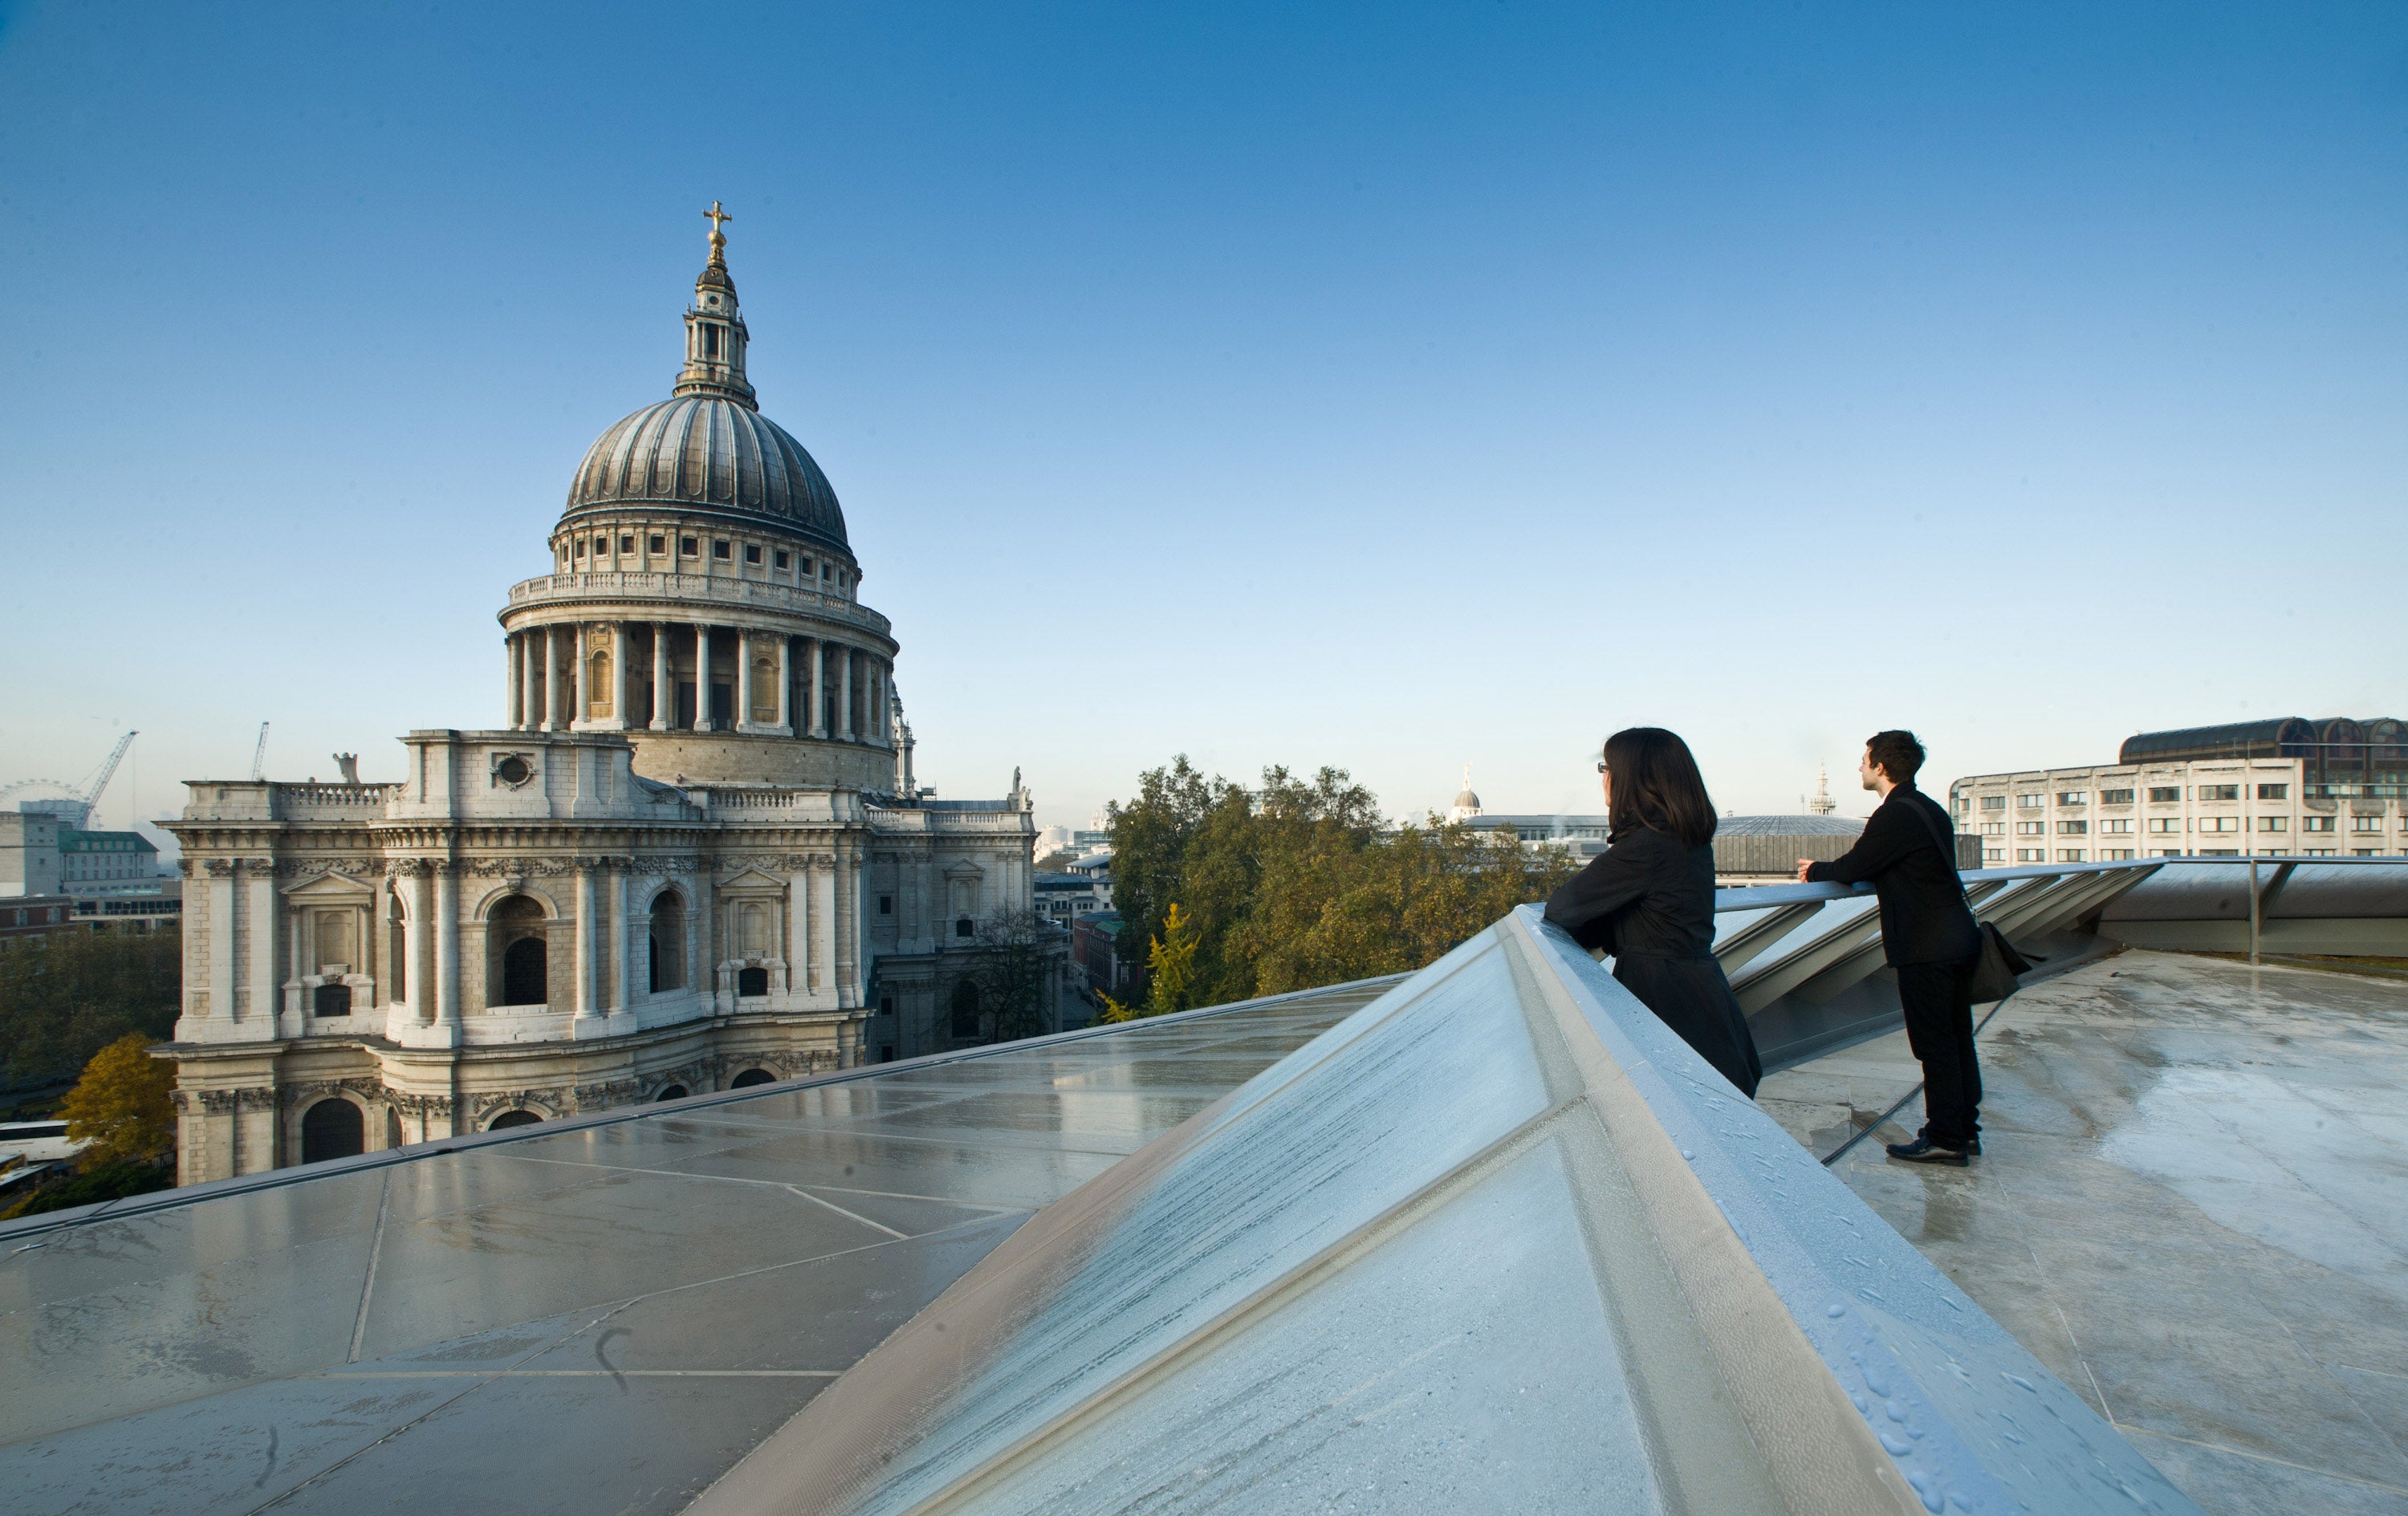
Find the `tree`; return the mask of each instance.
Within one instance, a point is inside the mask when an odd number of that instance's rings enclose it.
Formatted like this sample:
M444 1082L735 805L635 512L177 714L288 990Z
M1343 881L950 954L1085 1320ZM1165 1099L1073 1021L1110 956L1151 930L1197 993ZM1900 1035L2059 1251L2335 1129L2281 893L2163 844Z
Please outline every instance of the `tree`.
M1424 966L1521 903L1542 898L1579 866L1569 855L1549 850L1525 851L1512 832L1477 831L1427 817L1422 824L1385 828L1374 796L1341 770L1324 766L1307 780L1280 766L1265 769L1254 791L1196 771L1183 757L1141 776L1137 798L1111 808L1115 902L1125 920L1118 943L1124 958L1137 958L1141 944L1150 969L1147 998L1128 1008L1108 999L1101 1022L1158 1013L1164 1008L1220 1003Z
M178 1011L181 977L181 935L173 929L150 933L64 931L0 945L0 1085L21 1088L65 1081L110 1041L136 1032L154 1042L170 1037Z
M995 1040L1007 1041L1040 1035L1048 1030L1045 999L1049 945L1060 937L1059 931L1029 910L1007 911L990 920L977 934L979 957L966 977L978 987L982 1009L991 1017Z
M157 1161L173 1151L177 1125L171 1097L175 1075L172 1065L148 1054L149 1039L136 1032L110 1043L94 1054L60 1107L69 1138L89 1142L82 1162L91 1166L123 1161Z

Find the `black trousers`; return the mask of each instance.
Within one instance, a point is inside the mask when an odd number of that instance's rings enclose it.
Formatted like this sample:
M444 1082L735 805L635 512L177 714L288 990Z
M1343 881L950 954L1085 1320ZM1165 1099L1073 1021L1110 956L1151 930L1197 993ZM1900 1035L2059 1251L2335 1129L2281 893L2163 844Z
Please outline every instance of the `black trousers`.
M1922 1134L1936 1144L1960 1150L1979 1136L1978 1110L1982 1089L1971 1012L1970 981L1979 958L1977 954L1956 962L1895 965L1910 1047L1924 1069L1927 1122Z

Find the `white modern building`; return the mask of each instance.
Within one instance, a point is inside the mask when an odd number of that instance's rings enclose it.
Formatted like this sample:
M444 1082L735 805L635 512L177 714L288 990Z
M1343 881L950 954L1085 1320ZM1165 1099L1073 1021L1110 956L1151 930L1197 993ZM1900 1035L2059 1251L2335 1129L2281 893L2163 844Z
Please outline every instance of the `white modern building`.
M1969 777L1949 786L1959 831L1979 837L1985 866L2189 856L2384 856L2408 853L2408 731L2396 720L2309 722L2295 718L2136 736L2123 743L2116 764Z
M684 316L686 360L670 396L609 427L585 455L547 547L552 572L512 586L500 614L506 695L499 727L408 733L397 783L194 780L176 834L186 873L183 1007L175 1031L183 1183L948 1049L987 1039L996 982L1014 984L1013 1023L1055 1025L1066 937L1032 924L1032 802L1017 773L1001 799L936 801L919 786L893 674L899 643L860 595L861 575L832 486L796 440L759 413L744 369L748 338L714 220L709 262ZM1017 926L1013 974L987 975Z

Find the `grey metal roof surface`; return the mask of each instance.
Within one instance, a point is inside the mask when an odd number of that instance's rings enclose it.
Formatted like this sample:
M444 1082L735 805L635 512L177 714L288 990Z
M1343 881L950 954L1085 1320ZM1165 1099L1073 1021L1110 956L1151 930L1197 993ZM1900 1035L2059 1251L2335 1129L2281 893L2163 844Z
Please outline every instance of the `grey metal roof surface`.
M262 1176L64 1225L38 1217L0 1230L0 1484L11 1513L82 1510L194 1512L378 1509L547 1511L673 1511L1028 1218L1217 1099L1379 992L1381 981L672 1105Z

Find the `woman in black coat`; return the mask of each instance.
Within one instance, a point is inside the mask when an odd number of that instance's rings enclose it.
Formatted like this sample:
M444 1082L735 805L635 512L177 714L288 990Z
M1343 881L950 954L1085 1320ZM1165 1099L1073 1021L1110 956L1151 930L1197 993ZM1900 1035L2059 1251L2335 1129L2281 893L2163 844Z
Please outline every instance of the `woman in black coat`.
M1606 742L1600 765L1610 820L1610 849L1549 898L1544 919L1567 931L1581 946L1612 955L1614 978L1744 1094L1753 1097L1762 1073L1750 1030L1713 950L1714 879L1711 843L1716 817L1694 758L1681 737L1658 727L1619 731Z

